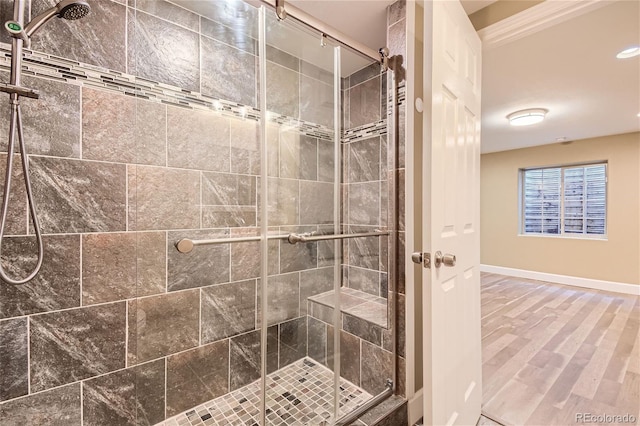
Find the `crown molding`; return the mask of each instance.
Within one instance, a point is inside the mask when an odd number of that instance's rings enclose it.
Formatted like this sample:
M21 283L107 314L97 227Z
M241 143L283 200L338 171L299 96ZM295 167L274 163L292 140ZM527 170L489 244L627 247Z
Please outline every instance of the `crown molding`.
M532 7L478 31L485 50L501 46L583 14L597 9L611 3L611 1L603 0L547 0Z

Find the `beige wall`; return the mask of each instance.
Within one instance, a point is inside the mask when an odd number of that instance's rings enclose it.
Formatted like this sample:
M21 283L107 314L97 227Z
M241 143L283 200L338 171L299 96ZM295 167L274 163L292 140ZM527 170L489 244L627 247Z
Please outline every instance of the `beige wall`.
M544 0L499 0L487 6L470 15L469 18L477 31L489 26L523 11L542 2Z
M481 264L626 283L640 284L640 133L625 134L577 141L567 144L555 144L481 155ZM528 236L519 236L518 172L520 168L558 165L603 160L608 160L608 233L607 240Z

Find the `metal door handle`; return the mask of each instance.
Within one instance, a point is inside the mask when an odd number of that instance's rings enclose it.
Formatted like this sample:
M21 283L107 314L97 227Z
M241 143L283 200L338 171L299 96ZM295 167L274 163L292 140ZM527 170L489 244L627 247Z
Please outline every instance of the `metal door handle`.
M417 264L423 264L424 269L425 268L430 268L431 264L430 263L431 259L429 253L415 252L411 254L411 257L412 261Z
M438 268L443 264L445 265L443 266L451 267L455 266L456 262L456 256L452 254L447 253L443 255L441 251L437 251L434 257L435 267Z

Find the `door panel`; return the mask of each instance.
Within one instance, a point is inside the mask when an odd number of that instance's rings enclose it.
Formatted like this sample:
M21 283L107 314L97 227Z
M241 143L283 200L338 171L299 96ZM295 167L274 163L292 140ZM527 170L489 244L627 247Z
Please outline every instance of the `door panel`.
M430 364L425 366L425 407L432 407L431 412L425 412L425 423L434 425L475 424L480 414L481 398L479 243L480 79L481 49L480 42L459 2L438 1L425 3L425 32L425 55L432 55L432 69L425 74L425 80L430 79L423 97L432 101L431 115L424 117L423 186L423 224L423 246L431 248L431 268L423 277L425 310L424 329L426 333L424 349ZM434 254L438 252L456 255L456 264L438 266Z

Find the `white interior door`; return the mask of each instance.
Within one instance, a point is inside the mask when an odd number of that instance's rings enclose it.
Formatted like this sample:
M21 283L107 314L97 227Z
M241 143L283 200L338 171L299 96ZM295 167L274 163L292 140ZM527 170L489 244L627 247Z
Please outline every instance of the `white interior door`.
M481 378L479 205L481 42L458 1L425 2L425 58L432 60L430 68L425 63L424 100L431 99L430 112L427 108L424 113L423 154L423 250L431 255L431 266L423 275L424 301L424 403L425 424L442 425L475 425L480 415L482 386ZM436 253L443 253L442 264Z

